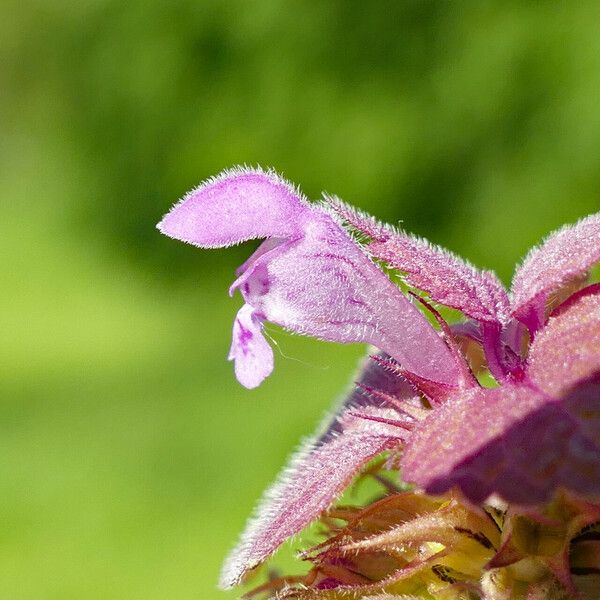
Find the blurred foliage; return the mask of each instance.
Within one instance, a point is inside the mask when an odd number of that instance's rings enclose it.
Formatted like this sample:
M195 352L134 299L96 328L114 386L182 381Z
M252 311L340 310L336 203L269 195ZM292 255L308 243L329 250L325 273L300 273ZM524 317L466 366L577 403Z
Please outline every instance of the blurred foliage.
M232 316L240 303L225 296L234 269L249 252L247 247L208 253L162 238L153 227L172 202L202 179L238 162L274 166L316 199L323 189L443 244L509 279L515 262L545 233L600 207L600 5L596 1L566 2L331 1L103 0L4 0L0 8L0 180L2 193L0 303L0 599L213 599L229 597L214 589L219 565L257 498L301 436L307 434L345 384L362 349L318 343L275 332L281 351L274 376L253 394L239 388L225 359Z

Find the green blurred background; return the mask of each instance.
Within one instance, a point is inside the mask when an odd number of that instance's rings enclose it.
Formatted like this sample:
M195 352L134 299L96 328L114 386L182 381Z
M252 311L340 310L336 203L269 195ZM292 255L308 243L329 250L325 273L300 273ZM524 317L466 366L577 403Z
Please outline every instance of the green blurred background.
M274 331L281 350L273 377L251 393L237 385L226 357L232 319L241 301L226 297L234 269L251 250L247 247L207 253L160 236L153 226L176 199L202 179L238 162L273 166L315 198L324 190L443 244L509 280L514 264L546 231L600 208L600 2L306 1L4 0L0 9L0 248L2 253L0 315L0 600L92 599L147 600L209 600L236 596L215 590L220 562L238 535L257 498L302 436L307 434L344 387L363 348L332 346Z

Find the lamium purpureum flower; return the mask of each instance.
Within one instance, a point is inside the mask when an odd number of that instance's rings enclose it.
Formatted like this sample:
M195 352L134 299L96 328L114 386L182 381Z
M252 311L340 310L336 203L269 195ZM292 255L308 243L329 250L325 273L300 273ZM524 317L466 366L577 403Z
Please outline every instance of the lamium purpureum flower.
M225 563L220 584L225 588L240 584L286 540L320 519L326 540L300 555L313 566L306 575L272 578L252 593L277 598L393 600L411 598L512 600L519 599L600 598L600 285L588 282L589 271L600 259L600 213L558 230L530 252L515 273L510 293L492 272L479 270L447 251L400 230L382 224L333 197L310 204L298 190L270 171L233 169L198 186L173 207L157 227L167 235L204 248L222 247L256 238L265 240L239 270L229 292L240 291L245 302L235 318L230 356L239 382L249 388L258 386L273 370L273 351L262 333L265 320L291 331L341 343L364 342L376 348L360 369L354 389L308 443L297 452L277 483L265 495L239 543ZM411 490L387 485L381 497L365 507L335 506L335 501L357 476L378 476L382 468L398 473ZM463 313L463 322L448 325L432 304L449 306ZM377 264L388 265L411 291L408 298ZM438 326L434 328L420 311L428 312Z

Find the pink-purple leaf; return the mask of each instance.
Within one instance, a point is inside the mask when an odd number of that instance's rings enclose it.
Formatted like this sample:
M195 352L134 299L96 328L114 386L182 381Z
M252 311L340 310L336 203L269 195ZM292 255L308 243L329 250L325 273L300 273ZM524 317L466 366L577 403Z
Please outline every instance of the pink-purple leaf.
M551 316L547 324L537 335L530 349L528 374L535 383L548 394L558 396L582 380L586 380L594 374L600 372L600 293L589 293L577 297L558 310L555 316Z
M295 188L273 172L254 169L235 168L224 172L218 176L207 180L185 195L159 223L158 229L167 236L204 248L224 247L250 239L270 237L291 237L300 232L302 217L308 210L308 204Z
M315 519L337 498L364 464L380 453L398 444L400 440L386 432L386 426L378 423L369 422L367 428L360 427L355 431L346 431L337 437L333 437L316 447L309 444L294 456L279 480L265 495L257 510L256 515L249 523L238 545L230 555L223 566L220 584L225 589L240 583L245 573L254 568L269 556L287 539L296 534Z
M447 251L424 240L402 232L395 232L391 238L383 242L375 241L368 246L370 252L376 257L386 262L394 268L406 273L406 280L410 285L429 293L432 299L442 304L462 311L466 315L479 321L506 322L508 305L506 292L493 272L479 270Z
M600 373L597 373L587 380L579 383L568 393L564 399L564 403L568 410L578 421L584 434L589 438L600 444Z
M326 202L339 216L343 221L349 225L359 233L373 240L384 241L390 237L391 229L389 225L379 222L376 218L369 214L346 203L336 196L325 196Z
M544 502L550 499L555 490L562 487L584 495L600 494L600 440L597 436L597 427L581 420L588 410L597 415L600 403L597 388L574 393L560 400L554 400L532 388L505 385L501 388L472 390L461 393L434 412L417 427L410 439L402 460L403 477L433 494L439 494L457 486L472 502L479 503L495 492L509 502L526 505Z
M352 412L357 409L367 415L404 421L408 424L414 424L414 420L354 386L332 415L325 418L312 441L306 443L292 459L278 481L265 495L256 512L255 518L250 521L238 545L224 565L220 584L226 588L237 584L245 573L264 560L287 538L299 532L310 523L337 498L365 463L381 452L396 445L408 435L405 430L373 420L353 417ZM404 379L383 368L380 363L368 358L361 362L357 376L358 382L366 387L378 390L396 400L399 405L418 402L413 389Z
M564 226L550 235L540 246L532 249L514 275L512 286L512 314L524 322L534 330L542 325L543 317L542 312L548 295L554 292L574 279L584 274L596 263L600 261L600 212L584 218L574 225Z
M466 315L479 321L507 322L509 310L509 303L506 291L493 272L479 270L450 252L425 240L397 229L382 225L372 218L344 204L337 199L331 199L332 206L352 227L371 238L368 249L372 255L405 274L406 281L413 287L429 293L432 299L442 304L460 310Z
M387 355L379 353L376 357L369 356L361 361L356 376L356 383L352 385L352 389L343 399L335 411L335 415L326 423L318 441L322 441L333 434L339 433L344 428L339 416L350 411L359 412L372 407L388 409L394 407L405 413L402 407L406 407L409 411L414 406L416 411L421 408L420 397L408 381L397 373L387 368L379 361L388 359Z

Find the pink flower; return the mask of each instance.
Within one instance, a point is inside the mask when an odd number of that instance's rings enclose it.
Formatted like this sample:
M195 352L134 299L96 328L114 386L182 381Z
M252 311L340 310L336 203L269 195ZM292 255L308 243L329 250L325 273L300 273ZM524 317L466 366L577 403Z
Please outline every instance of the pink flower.
M262 322L268 320L292 331L332 341L370 343L387 352L406 368L425 378L451 385L457 381L459 373L444 342L417 310L353 240L324 205L311 205L289 184L273 173L258 170L234 169L204 183L186 195L164 218L157 228L168 236L205 248L223 247L256 238L267 239L238 270L238 277L229 292L240 291L246 303L239 311L235 322L230 357L234 361L237 379L248 388L256 387L272 372L273 354L262 334Z
M400 454L402 478L430 494L457 493L468 502L480 505L493 496L514 506L542 506L562 491L595 503L600 497L600 284L584 287L587 273L600 259L600 212L553 234L538 248L533 249L517 270L510 295L493 273L477 269L454 255L419 238L384 225L334 199L311 205L297 190L270 171L235 169L208 181L186 195L158 225L162 233L203 248L223 247L257 237L266 240L240 268L230 291L240 290L245 302L235 318L230 355L239 381L248 388L258 386L273 370L273 353L261 330L266 319L294 332L343 343L364 342L380 351L362 367L355 390L295 457L280 479L265 496L236 549L225 564L221 583L225 588L236 584L280 545L325 511L367 462L385 450ZM401 273L406 284L429 297L418 299L440 324L438 332L374 262L373 257ZM434 302L460 310L467 320L450 328L429 303ZM563 564L568 558L568 538L562 562L549 567L561 584L572 589ZM488 368L499 386L483 388L472 372ZM357 231L369 241L361 247L348 231ZM324 588L343 584L330 576L319 583Z

